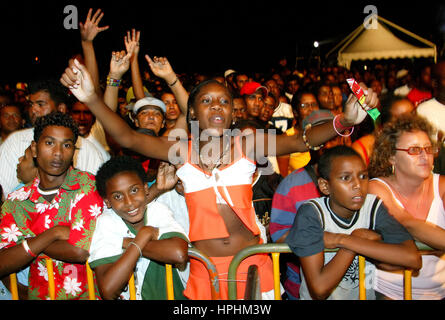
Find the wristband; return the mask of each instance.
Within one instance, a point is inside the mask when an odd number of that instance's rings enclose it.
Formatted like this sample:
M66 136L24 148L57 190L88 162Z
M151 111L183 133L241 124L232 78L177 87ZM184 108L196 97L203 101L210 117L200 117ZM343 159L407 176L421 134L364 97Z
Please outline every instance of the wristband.
M22 243L22 245L27 253L33 257L34 258L35 258L38 256L32 252L28 244L27 245L27 240L24 240Z
M310 124L308 124L304 129L304 131L302 137L304 143L309 150L311 150L316 151L320 149L324 146L324 144L318 145L320 146L315 146L315 147L310 145L307 139L306 132L306 131L311 129L312 125Z
M354 129L354 126L350 127L344 127L338 119L339 115L338 115L334 117L333 122L333 127L336 133L341 136L345 137L349 137L353 133ZM350 133L345 135L345 134L340 133L337 129L337 125L340 129L340 131L350 130Z
M121 79L115 79L108 76L107 79L107 85L110 86L119 87L121 82Z
M174 86L177 82L178 81L178 77L176 77L176 79L170 84L167 85L170 87Z
M128 246L132 245L137 246L135 247L139 250L140 256L139 258L142 258L142 251L141 249L135 242L131 241Z

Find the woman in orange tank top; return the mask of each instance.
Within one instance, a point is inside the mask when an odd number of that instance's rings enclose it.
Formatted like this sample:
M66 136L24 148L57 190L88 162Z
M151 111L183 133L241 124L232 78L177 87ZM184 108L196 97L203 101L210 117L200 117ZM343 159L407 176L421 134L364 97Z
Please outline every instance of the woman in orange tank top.
M351 95L346 104L345 113L339 115L336 122L328 122L315 126L296 136L277 135L271 136L257 131L240 139L239 148L235 146L235 134L226 134L232 122L233 99L228 89L218 82L212 80L201 83L190 92L188 103L188 120L192 125L191 131L195 138L192 142L192 150L188 158L188 131L175 138L146 136L133 130L116 114L109 109L95 91L88 70L75 59L66 70L61 79L62 84L70 88L72 92L79 100L87 105L106 130L120 145L149 157L167 161L180 167L192 165L212 181L212 192L208 192L210 199L202 198L202 207L208 207L207 213L215 216L197 229L202 228L224 230L213 236L207 236L202 239L201 235L191 232L192 245L217 261L220 279L227 273L231 257L246 247L260 243L258 226L253 223L255 213L252 209L251 194L245 186L249 173L243 176L241 171L253 169L248 164L248 159L257 159L261 156L269 156L289 154L295 152L303 152L320 145L363 120L359 115L359 105L355 96ZM273 286L271 279L271 264L270 257L247 259L239 269L245 269L256 259L261 259L257 263L260 267L260 278L263 274L261 289L263 293L272 290ZM199 211L200 203L190 200L195 192L203 192L210 189L195 190L194 175L186 175L189 170L185 170L182 181L186 190L185 194L189 209L195 217L206 214ZM200 272L195 266L191 266L190 278L185 293L190 299L211 299L209 295L198 295L198 286L206 290L205 284L199 282ZM235 183L228 181L220 182L221 171L227 170L234 165L240 166L241 180ZM378 99L372 89L368 89L366 104L372 108L378 104ZM206 221L205 217L191 218L190 229L194 229L193 223ZM221 283L222 298L227 298L224 293L227 283ZM243 287L238 285L238 298L243 296ZM222 225L214 226L211 221L220 221ZM237 192L237 188L242 189L241 193ZM272 296L263 295L264 299Z

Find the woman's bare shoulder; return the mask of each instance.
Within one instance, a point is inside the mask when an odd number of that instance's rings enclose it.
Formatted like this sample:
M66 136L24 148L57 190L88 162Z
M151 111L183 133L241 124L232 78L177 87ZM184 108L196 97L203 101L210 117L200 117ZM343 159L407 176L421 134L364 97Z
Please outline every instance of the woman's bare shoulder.
M386 178L380 177L378 179L372 180L370 180L368 184L368 193L370 193L378 195L390 193L390 191L385 183L388 183L388 181L386 181Z

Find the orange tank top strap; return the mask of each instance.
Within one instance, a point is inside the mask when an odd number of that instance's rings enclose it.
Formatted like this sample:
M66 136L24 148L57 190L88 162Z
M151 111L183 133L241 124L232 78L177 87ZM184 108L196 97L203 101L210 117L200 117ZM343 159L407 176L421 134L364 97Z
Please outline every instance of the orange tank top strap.
M361 148L363 152L365 159L366 165L369 166L369 164L370 160L366 149L362 142L360 140L356 140L358 144Z

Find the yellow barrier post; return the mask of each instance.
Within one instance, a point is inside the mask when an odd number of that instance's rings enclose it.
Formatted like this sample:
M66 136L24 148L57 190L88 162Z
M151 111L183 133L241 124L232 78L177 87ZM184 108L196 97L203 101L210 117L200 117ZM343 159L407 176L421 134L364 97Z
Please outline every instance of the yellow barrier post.
M10 284L12 300L19 300L18 289L17 277L16 273L12 273L11 275L10 273Z
M130 300L136 300L136 294L135 283L134 274L133 272L130 278L128 283L129 287Z
M279 259L280 253L278 252L274 252L273 254L272 252L273 268L274 290L274 296L275 300L281 300L280 281L280 276Z
M46 262L48 278L48 287L50 300L55 300L55 284L54 280L53 263L51 258L46 258L45 260Z
M228 275L228 296L229 300L236 300L237 298L236 275L237 269L242 260L243 260L249 256L259 253L272 253L272 260L273 258L273 253L286 253L291 251L287 244L269 243L271 244L265 244L253 245L245 248L240 251L233 257L231 262L229 266ZM274 269L274 291L275 297L281 294L280 289L279 266L277 269L278 271L276 275L275 270L275 266ZM276 255L276 264L279 265L279 255ZM278 277L275 276L278 274Z
M165 265L166 271L166 288L167 300L174 300L173 278L172 270L172 266L171 264L167 264Z
M87 280L88 284L89 300L96 300L95 297L95 290L94 281L93 272L88 262L86 262Z
M412 300L412 270L410 269L405 269L404 272L404 300Z
M366 296L365 277L365 259L363 256L359 255L359 299L362 300L366 300Z

